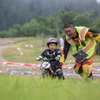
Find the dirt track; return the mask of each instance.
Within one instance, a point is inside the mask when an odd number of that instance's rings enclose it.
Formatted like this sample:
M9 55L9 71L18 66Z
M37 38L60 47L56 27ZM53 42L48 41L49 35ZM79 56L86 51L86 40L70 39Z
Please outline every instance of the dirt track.
M15 43L13 40L8 40L0 39L0 62L6 62L7 60L2 57L2 51L8 46Z

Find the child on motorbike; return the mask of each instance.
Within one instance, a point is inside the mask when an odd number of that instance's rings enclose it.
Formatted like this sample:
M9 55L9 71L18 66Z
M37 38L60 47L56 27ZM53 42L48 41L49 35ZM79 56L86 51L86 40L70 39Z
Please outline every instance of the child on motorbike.
M55 38L50 38L47 42L48 49L46 49L42 52L41 57L40 55L37 59L36 57L36 60L41 61L45 56L47 58L51 66L51 68L55 74L56 72L57 74L60 78L61 80L61 78L64 79L65 79L63 75L62 69L61 65L59 61L61 57L61 53L59 49L57 49L57 42Z

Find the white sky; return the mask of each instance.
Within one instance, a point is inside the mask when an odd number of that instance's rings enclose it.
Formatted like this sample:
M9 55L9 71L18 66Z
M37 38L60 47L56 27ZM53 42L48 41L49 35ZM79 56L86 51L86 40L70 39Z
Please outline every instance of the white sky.
M100 3L100 0L97 0L98 3Z

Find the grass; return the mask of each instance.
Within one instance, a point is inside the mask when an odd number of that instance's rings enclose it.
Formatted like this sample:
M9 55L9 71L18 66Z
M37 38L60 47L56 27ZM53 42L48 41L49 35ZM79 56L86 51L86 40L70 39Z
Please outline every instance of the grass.
M69 79L65 81L61 80L60 81L56 80L47 79L35 78L31 76L32 77L27 77L19 76L21 77L15 76L10 76L6 77L0 77L0 100L33 100L31 99L36 100L74 100L99 100L100 96L100 81L99 83L89 82L82 81L70 79L69 77Z
M9 61L15 62L30 63L36 62L35 59L35 58L39 56L44 49L45 48L47 47L45 46L46 47L41 46L42 39L41 41L38 37L38 39L34 38L26 38L18 41L16 41L16 44L14 44L6 48L3 52L3 57ZM25 45L29 45L29 49L27 51ZM21 57L20 52L23 52L24 56L23 54ZM33 45L33 48L30 48L30 45ZM20 47L20 51L17 50L18 47Z

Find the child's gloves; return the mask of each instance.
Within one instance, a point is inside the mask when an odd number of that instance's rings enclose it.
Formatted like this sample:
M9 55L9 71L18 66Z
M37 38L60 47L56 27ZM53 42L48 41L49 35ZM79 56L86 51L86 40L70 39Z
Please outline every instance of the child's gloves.
M44 58L42 56L38 56L40 57L36 58L37 61L40 61Z
M56 55L58 56L54 58L58 61L59 61L61 57L60 55Z

